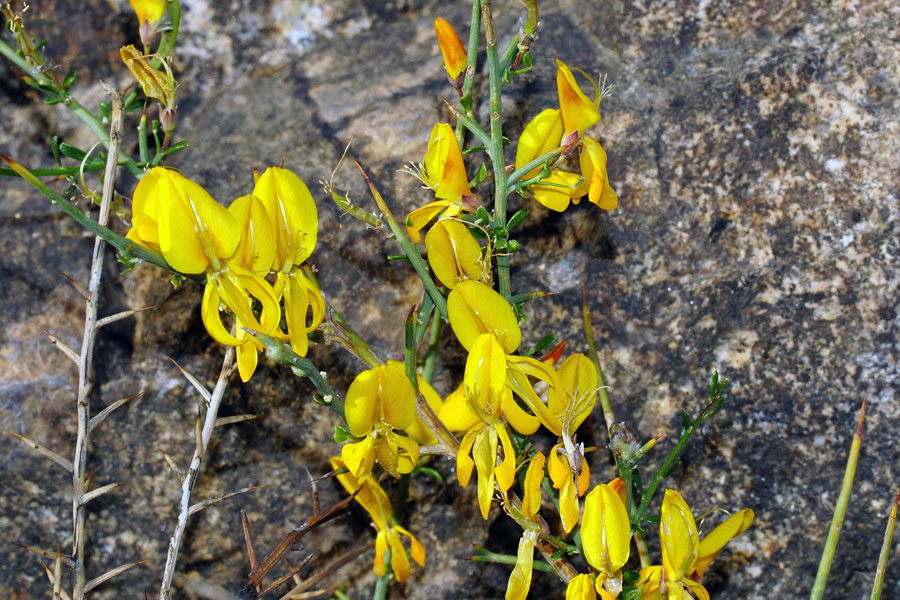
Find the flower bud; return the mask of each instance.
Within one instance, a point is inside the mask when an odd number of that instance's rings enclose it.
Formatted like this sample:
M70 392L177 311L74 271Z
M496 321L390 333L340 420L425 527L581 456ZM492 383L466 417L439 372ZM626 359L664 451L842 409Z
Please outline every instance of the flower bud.
M446 70L449 78L455 87L459 90L461 86L461 77L466 67L466 52L462 42L450 23L441 18L436 18L434 26L438 42L443 58Z

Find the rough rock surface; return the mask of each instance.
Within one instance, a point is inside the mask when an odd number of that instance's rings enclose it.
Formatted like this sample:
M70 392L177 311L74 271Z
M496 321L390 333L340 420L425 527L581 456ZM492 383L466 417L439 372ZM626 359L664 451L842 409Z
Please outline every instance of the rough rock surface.
M870 586L887 513L898 483L898 258L900 254L900 14L894 2L755 1L725 4L677 1L543 3L534 71L515 80L503 109L511 139L532 114L555 103L554 57L607 77L614 88L595 131L605 146L620 207L607 214L585 202L558 215L527 202L531 215L516 235L526 248L513 258L515 291L552 290L559 294L531 304L525 341L553 333L581 349L579 280L583 271L617 417L647 437L667 433L649 462L657 465L677 434L677 409L698 410L713 369L732 380L729 404L693 439L673 480L697 513L753 507L757 522L715 561L705 580L713 597L757 599L804 595L811 586L861 401L869 403L856 485L826 597L862 597ZM250 190L253 170L282 161L307 181L320 201L321 239L314 255L323 289L349 321L384 354L397 353L402 344L402 316L420 294L408 265L383 261L395 245L337 211L317 189L316 180L331 173L346 140L400 214L428 200L400 167L421 157L431 124L448 118L439 97L449 94L430 26L441 15L463 32L469 10L466 2L235 1L227 3L186 2L176 65L180 81L179 130L192 144L174 163L225 202ZM191 450L196 396L170 363L169 356L206 382L214 380L223 349L211 345L198 316L199 288L189 283L174 291L163 274L147 266L121 277L110 260L102 312L152 305L158 308L104 331L98 345L95 407L141 391L142 397L114 414L95 434L91 458L95 484L126 480L127 485L90 505L91 575L129 560L152 560L95 592L97 598L154 596L180 489L160 451L184 465ZM257 483L266 488L208 509L191 522L177 581L180 598L204 598L239 587L248 569L237 512L245 507L263 550L313 510L305 469L321 474L338 446L329 440L336 419L310 400L311 387L283 368L264 365L250 384L231 387L223 415L254 413L261 419L226 427L215 438L195 499ZM4 179L0 196L3 284L0 288L0 421L9 428L69 456L74 440L73 366L46 341L41 326L76 348L80 346L82 302L59 272L86 282L92 239L22 182ZM391 590L394 598L501 598L509 568L458 561L475 544L514 554L517 535L510 521L495 511L485 524L475 510L474 491L419 478L412 486L408 525L428 548L428 566ZM117 48L137 40L137 28L125 1L35 2L28 22L57 64L80 69L74 92L90 107L103 98L97 80L127 83ZM11 438L0 450L0 520L5 541L47 546L71 544L70 478ZM94 142L69 113L40 103L4 64L0 76L0 150L32 166L51 164L48 137L54 134L87 148ZM36 557L8 543L2 551L0 596L19 599L48 597L47 581ZM312 536L306 547L327 555L371 535L361 510ZM336 347L317 347L311 355L335 384L345 385L361 365ZM366 597L373 580L366 557L330 580L348 583L351 597ZM517 28L518 5L496 2L496 27L504 40ZM363 205L370 201L355 172L345 165L337 183ZM900 559L894 551L883 597L900 597ZM548 575L535 573L535 589L552 597L564 596ZM602 453L592 455L595 478L612 473ZM321 488L323 502L339 497L330 483ZM437 379L443 393L452 385L444 369ZM476 97L485 119L484 88ZM453 481L450 463L437 466Z

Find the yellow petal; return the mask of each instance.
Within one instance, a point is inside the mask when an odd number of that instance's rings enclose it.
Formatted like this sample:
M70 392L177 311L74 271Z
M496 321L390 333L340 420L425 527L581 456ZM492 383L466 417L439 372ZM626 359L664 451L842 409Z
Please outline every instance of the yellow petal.
M484 262L482 249L465 224L455 220L444 219L437 222L429 231L425 239L428 261L439 281L445 286L451 289L460 281L468 279L481 280L484 273Z
M561 112L564 125L564 133L568 134L577 131L581 134L600 119L600 115L598 111L599 96L593 101L589 100L581 90L568 66L557 59L557 87ZM594 84L596 94L596 84Z
M570 474L564 480L559 493L559 509L562 525L567 534L570 532L578 522L580 515L580 509L574 482Z
M153 25L161 19L166 10L167 0L128 0L138 18L139 23L146 21Z
M502 411L508 422L518 433L525 435L530 435L536 432L541 423L539 418L534 415L529 413L522 409L513 397L511 390L505 387L502 405Z
M594 406L599 385L596 368L589 358L582 354L576 353L566 359L557 370L559 380L562 384L565 392L557 395L556 400L551 407L555 414L565 413L569 417L563 419L567 424L567 429L571 435L576 431L578 427L590 414Z
M559 147L563 133L563 123L559 109L546 109L535 117L527 124L518 141L514 168L519 169L531 161L546 153ZM537 167L523 177L523 179L528 179L537 175L541 167Z
M708 591L699 583L689 579L685 579L682 583L692 592L694 597L698 600L711 600Z
M265 207L273 226L275 233L274 239L276 252L275 265L276 270L302 263L310 256L317 242L318 221L315 203L305 183L295 174L289 170L277 167L270 167L257 180L252 194L260 199Z
M474 442L472 454L478 473L477 490L478 502L483 519L487 520L494 491L497 438L496 431L489 427L481 431Z
M459 206L448 200L438 200L414 210L408 214L405 225L407 234L413 243L418 243L421 239L420 231L443 211L447 209L447 217L459 215L460 210Z
M238 365L238 370L242 381L246 383L252 376L258 364L258 353L253 344L248 341L236 347L236 357Z
M173 171L161 169L160 177L154 179L156 187L148 192L157 196L159 242L160 250L167 262L176 270L183 273L201 273L210 267L212 259L226 259L233 255L241 238L241 228L236 218L217 202L199 185Z
M680 581L689 573L698 557L699 538L696 524L690 509L680 494L676 490L667 489L662 503L660 530L663 564L667 581Z
M577 196L588 194L588 200L605 211L614 210L617 206L618 202L616 193L609 184L607 169L607 155L600 143L592 138L586 137L583 142L583 149L580 159L580 163L584 184L578 188Z
M596 600L596 593L594 589L594 585L588 574L580 574L571 579L567 587L565 600Z
M548 464L548 474L552 482L555 489L560 489L566 480L570 478L571 474L567 461L560 458L559 450L562 450L562 444L557 444L550 450Z
M269 335L274 334L280 321L281 313L278 301L270 284L260 274L234 266L230 267L230 271L236 278L240 287L245 290L258 301L261 308L261 318L258 322L254 316L252 321L246 323L245 326Z
M629 557L631 532L627 511L616 491L607 484L599 484L586 496L581 528L582 544L586 560L595 569L608 577L620 570L626 563Z
M251 195L247 195L236 199L228 208L229 212L235 216L241 225L242 237L232 261L239 266L264 276L272 269L275 254L274 237L274 232L271 221L265 208L259 200Z
M530 357L508 356L507 380L510 387L525 403L547 428L555 434L560 435L563 428L560 420L538 396L528 378L532 377L548 384L548 401L553 402L556 390L560 390L562 386L554 370L546 364Z
M437 440L424 423L416 416L412 424L405 428L406 434L418 443L422 445L436 444ZM417 381L418 389L425 399L431 409L437 414L441 407L442 402L439 395L430 383L417 374ZM405 366L402 362L394 360L388 360L387 365L400 371L405 373Z
M445 400L437 412L440 419L447 427L451 431L455 432L462 431L466 431L480 421L479 417L474 414L469 407L465 394L465 383L458 386Z
M455 335L466 350L471 350L472 344L478 336L484 333L493 333L507 354L514 352L521 342L521 332L511 305L498 293L489 287L475 281L461 281L450 293L447 301L449 319Z
M388 543L391 549L391 569L396 579L400 582L404 581L408 578L410 571L410 566L408 557L406 551L401 542L398 532L393 527L388 529L386 534Z
M410 539L411 545L410 557L420 566L424 566L425 562L426 552L423 545L418 541L416 537L407 530L401 526L395 524L394 528L400 533L407 536Z
M525 530L519 541L515 566L509 578L505 596L505 600L526 600L529 591L532 576L533 558L535 541L539 532L531 530Z
M357 443L349 442L344 445L341 450L341 456L343 461L352 474L359 480L365 478L370 474L375 461L375 448L374 450L375 439L371 436L366 436L363 440Z
M460 443L460 447L457 456L456 467L458 481L461 487L466 487L470 479L475 463L470 456L474 443L485 427L485 423L479 423L467 431Z
M505 427L501 422L494 425L503 451L503 457L499 465L495 467L496 480L501 490L505 491L509 489L515 481L515 473L516 457L514 448Z
M639 584L643 589L641 600L661 600L661 594L659 589L661 577L664 577L662 566L656 565L642 568L639 573Z
M434 25L435 31L439 46L444 62L445 68L450 78L455 80L466 67L466 51L458 35L450 23L441 18L436 18Z
M388 546L387 535L386 530L380 530L377 534L375 544L375 556L373 566L373 573L378 576L382 576L386 573L385 563L385 559Z
M586 460L582 459L581 469L577 476L577 491L580 498L585 495L590 483L590 470Z
M542 181L558 185L553 186L538 184L531 186L534 199L546 207L556 212L562 212L567 209L571 200L578 196L576 184L581 177L577 174L563 171L555 168L548 177ZM557 187L559 184L566 187Z
M522 503L522 513L533 519L539 510L541 505L541 484L544 474L545 456L539 450L530 461L526 474L524 485L524 493Z
M405 429L411 425L415 418L415 391L405 373L401 370L388 365L377 367L380 374L378 394L381 400L382 418L397 429Z
M699 557L694 565L693 570L696 580L701 580L707 568L714 558L729 541L747 530L754 520L754 512L750 509L744 509L734 514L701 539L698 548Z
M471 350L467 359L464 375L464 382L472 407L484 417L489 416L491 420L498 418L502 408L504 393L506 389L506 355L495 336L490 333L484 333L477 337L471 346Z
M617 477L609 482L609 486L618 494L623 504L627 504L627 492L623 478Z
M417 443L413 439L397 434L393 433L388 435L392 437L401 451L398 455L397 471L400 475L412 472L418 462L420 449Z
M369 369L360 373L350 385L345 398L344 412L349 432L356 437L362 437L370 432L375 421L378 417L380 388L379 373L378 369Z
M201 303L201 314L202 320L207 331L214 340L222 344L232 346L238 346L242 344L241 340L231 335L222 323L219 308L219 297L218 286L215 280L209 279L204 288L204 292Z
M434 186L436 198L457 201L464 195L472 195L469 185L462 154L452 127L447 123L439 123L434 125L430 136L428 149L423 162L425 178Z

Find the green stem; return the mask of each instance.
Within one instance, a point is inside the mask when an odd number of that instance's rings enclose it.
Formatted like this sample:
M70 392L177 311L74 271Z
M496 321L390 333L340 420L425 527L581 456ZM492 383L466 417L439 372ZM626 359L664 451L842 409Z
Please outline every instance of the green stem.
M94 161L80 166L37 169L30 170L31 174L37 177L45 177L52 176L61 177L74 176L84 172L102 171L105 167L104 161ZM14 169L6 167L0 167L0 176L11 176L18 177L19 175Z
M540 167L552 159L560 155L562 151L561 147L550 151L538 157L527 163L520 168L512 172L507 179L507 186L512 187L535 168Z
M486 54L489 72L491 141L488 147L494 173L495 191L494 227L500 232L506 232L506 222L508 187L503 154L501 94L502 72L499 61L496 38L492 19L491 0L481 0L482 20L484 27L486 42ZM508 233L501 233L498 237L498 247L497 261L499 285L499 293L509 301L511 294L509 267L509 257L506 247Z
M385 568L385 572L383 575L376 577L376 584L372 595L373 600L386 600L387 596L388 582L391 575L390 564L390 559L391 551L389 548L385 553L384 558Z
M142 163L146 164L149 159L149 155L146 134L147 117L146 112L146 106L142 112L137 130L139 150L139 157Z
M482 548L477 548L478 554L465 559L474 562L481 562L511 565L515 565L517 560L517 556L495 553ZM534 562L532 566L534 570L550 573L555 573L552 567L545 562L539 560Z
M385 364L385 360L360 336L354 331L349 326L343 318L326 301L326 306L327 320L338 334L336 338L343 347L363 361L368 367L373 368Z
M862 434L866 403L864 399L860 412L857 429L852 441L839 494L814 583L810 595L810 600L819 600L823 598L831 566L849 502L861 444Z
M480 36L481 15L480 8L480 0L473 0L468 43L467 48L466 69L461 91L463 96L471 95L473 86L475 69L477 60L478 44ZM455 127L455 132L460 148L464 148L464 135L462 126L458 121ZM466 111L466 115L471 118L474 116L471 109Z
M432 319L430 340L423 369L423 378L430 384L433 378L438 350L438 345L443 323L436 313Z
M898 508L898 503L900 503L900 490L898 490L886 527L881 550L873 584L870 600L880 600L891 544L895 526Z
M413 306L408 314L405 326L404 363L406 376L412 385L414 390L418 392L418 385L416 369L417 357L417 346L415 334L416 330L416 318L418 314L417 306Z

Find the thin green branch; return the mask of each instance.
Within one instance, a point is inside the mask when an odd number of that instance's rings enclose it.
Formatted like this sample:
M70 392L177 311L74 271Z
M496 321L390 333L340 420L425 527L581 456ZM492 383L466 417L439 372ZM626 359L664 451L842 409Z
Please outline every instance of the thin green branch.
M900 503L900 491L899 489L889 516L884 536L874 580L870 600L880 600L891 544L895 526L898 509L898 503Z

